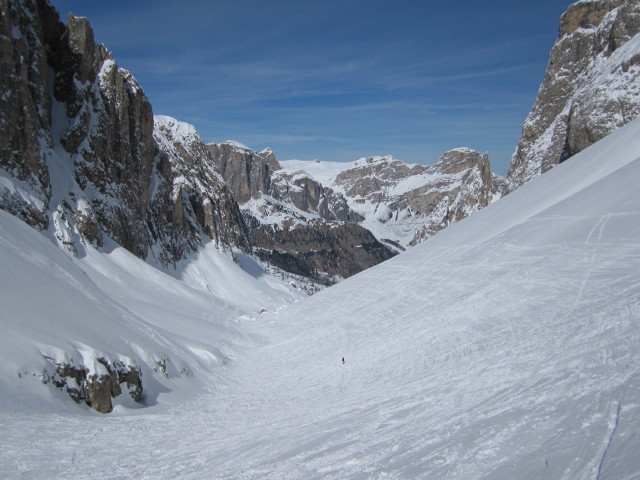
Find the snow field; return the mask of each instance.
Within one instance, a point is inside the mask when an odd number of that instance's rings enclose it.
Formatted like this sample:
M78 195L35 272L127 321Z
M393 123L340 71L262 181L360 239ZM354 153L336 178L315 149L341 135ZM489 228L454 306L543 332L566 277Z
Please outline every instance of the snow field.
M139 275L123 281L129 268L148 268L126 264L120 273L112 256L105 275L99 276L99 256L81 265L100 292L180 345L197 340L207 346L229 326L234 334L220 349L229 359L208 375L195 373L211 382L203 388L188 378L179 378L158 395L158 404L137 411L120 405L109 417L89 412L80 416L75 405L52 414L35 404L26 411L4 407L0 420L0 476L11 478L361 479L516 479L632 479L640 476L640 312L640 211L636 180L640 177L640 121L636 121L522 188L401 255L282 310L273 309L262 315L250 314L257 301L235 319L232 314L245 297L237 296L222 309L214 283L198 283L208 270L205 255L176 273L188 296L153 287L160 280L151 272L139 295L126 289ZM184 320L191 330L183 338L176 322L152 309L153 302L187 312ZM211 313L225 312L207 325L199 325L189 307L214 297ZM13 386L3 374L2 393ZM273 289L267 296L275 307L278 297Z

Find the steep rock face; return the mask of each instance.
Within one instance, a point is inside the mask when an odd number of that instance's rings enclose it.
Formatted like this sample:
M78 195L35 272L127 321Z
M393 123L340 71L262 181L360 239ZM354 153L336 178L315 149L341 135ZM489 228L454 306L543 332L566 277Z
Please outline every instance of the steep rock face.
M170 207L172 222L177 225L185 225L191 227L186 238L198 238L197 232L202 231L219 245L227 247L234 246L246 251L250 250L247 230L238 205L231 192L217 172L206 146L193 126L165 116L155 116L154 136L163 153L167 155L173 175L173 180L170 197L174 203ZM161 207L159 214L165 210Z
M177 122L160 122L156 131L151 105L133 75L119 67L104 46L96 44L88 20L69 15L66 27L47 0L0 0L0 48L3 56L0 71L0 207L38 229L72 254L83 257L89 243L98 248L111 249L119 244L137 256L167 270L211 240L220 248L237 247L249 251L246 228L237 204L218 175L199 136L182 134L188 128ZM134 402L143 402L142 370L121 351L128 346L124 343L87 364L84 354L74 362L64 356L44 355L50 363L42 374L42 381L57 386L77 402L83 401L93 409L106 413L113 409L112 399L127 393ZM63 352L74 342L72 337L53 346L53 352Z
M345 196L350 207L365 219L361 224L370 230L380 239L397 248L403 248L419 243L451 223L461 219L487 205L493 200L495 192L493 188L494 178L490 171L489 157L467 148L459 148L446 153L431 166L409 165L391 157L373 157L361 159L337 175L331 187Z
M254 219L250 234L251 241L259 258L278 268L302 277L307 277L317 284L328 286L340 279L349 277L392 257L391 251L378 242L370 232L357 224L348 222L316 222L291 228L280 228L274 225L261 224Z
M583 0L570 6L561 18L559 35L551 52L549 64L532 110L524 124L520 141L513 156L508 175L508 191L512 190L584 149L640 115L640 3L634 0Z
M48 229L60 244L80 255L85 241L101 248L107 236L141 258L153 260L164 266L172 265L197 249L207 237L224 247L231 245L248 248L246 228L231 196L214 173L205 147L188 153L170 141L164 144L169 153L160 149L154 135L154 121L151 105L135 79L128 71L119 68L104 46L96 44L88 20L69 15L66 28L59 20L57 12L44 0L1 1L0 48L11 62L3 62L0 73L3 89L0 117L0 207L40 229Z
M230 141L219 144L208 144L207 148L216 165L218 171L232 192L238 203L244 203L255 197L260 193L271 194L271 174L281 168L270 149L258 153L239 143Z
M351 209L343 196L324 186L303 171L284 171L270 149L258 153L239 143L228 141L220 144L208 144L207 148L220 173L240 204L245 221L249 227L249 237L257 255L264 261L280 269L298 276L305 277L318 284L327 285L365 269L391 257L393 253L379 243L372 234L355 223L364 219Z
M46 213L51 194L50 180L42 145L52 146L48 132L51 123L52 105L50 91L47 81L48 66L47 45L58 41L65 28L57 19L57 15L49 5L32 1L19 1L0 0L0 51L2 58L0 65L0 83L3 93L0 97L0 207L40 229L48 228L49 221Z
M343 196L332 189L324 186L303 171L289 172L278 170L272 174L272 192L274 198L283 200L303 212L314 213L326 220L336 220L352 222L362 221L362 217L352 210Z
M261 152L257 152L237 142L229 141L218 144L208 144L207 148L216 165L217 170L231 190L235 199L242 205L267 196L264 203L270 205L281 204L271 213L293 207L301 212L303 217L316 216L328 220L356 221L361 220L357 214L350 210L344 197L322 185L303 171L293 172L285 172L271 150L267 149ZM286 214L293 218L297 215L291 211ZM266 207L261 207L262 215L266 215ZM290 220L284 219L285 223L292 224Z

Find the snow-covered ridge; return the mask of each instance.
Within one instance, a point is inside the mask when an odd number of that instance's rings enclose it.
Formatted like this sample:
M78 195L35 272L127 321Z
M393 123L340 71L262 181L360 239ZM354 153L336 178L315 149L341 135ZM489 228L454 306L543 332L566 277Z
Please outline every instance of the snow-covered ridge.
M321 184L328 186L333 184L338 174L353 167L353 162L337 162L314 160L279 160L284 171L291 173L302 171L313 178Z
M472 153L474 150L468 147L458 147L450 150L450 151L454 152L467 153Z
M172 117L163 115L154 115L154 121L156 128L164 127L173 132L174 136L178 138L185 139L200 138L199 134L194 126L185 122L180 121Z
M374 166L386 163L395 162L402 162L391 156L373 156L371 157L363 157L351 162L338 162L315 160L283 160L279 161L285 171L290 173L303 172L316 180L326 186L335 186L337 175L349 170L365 166ZM401 163L411 168L415 167L419 167L419 165Z
M361 225L373 232L376 237L394 248L405 248L420 242L437 231L490 203L496 197L490 173L488 157L468 148L459 148L446 153L431 166L407 164L390 156L381 156L362 158L354 162L336 167L325 178L330 188L345 197L350 208L362 217ZM310 172L322 168L310 163Z
M405 163L391 156L364 157L349 163L293 160L281 162L284 170L294 176L302 172L346 198L350 208L364 219L358 223L373 232L377 238L396 250L405 248L418 243L447 225L476 211L500 196L492 181L492 177L489 171L488 158L467 147L460 147L447 152L431 166Z
M234 140L226 140L222 142L222 144L226 144L240 150L252 150L252 149L242 143L239 142Z

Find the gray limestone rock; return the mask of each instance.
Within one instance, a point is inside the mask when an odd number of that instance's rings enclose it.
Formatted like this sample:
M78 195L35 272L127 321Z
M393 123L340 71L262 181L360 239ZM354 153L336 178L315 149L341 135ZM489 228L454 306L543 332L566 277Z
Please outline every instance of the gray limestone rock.
M39 229L46 229L50 223L46 212L51 195L51 188L45 153L41 148L42 143L51 147L52 142L48 132L51 123L52 101L48 78L48 63L47 46L49 42L55 42L65 29L53 8L46 3L33 0L16 1L0 0L0 53L2 60L0 64L0 83L3 93L0 97L0 168L16 181L13 186L0 185L0 207Z
M0 25L0 50L7 61L0 66L0 80L4 94L0 98L0 174L10 180L0 185L0 207L40 229L48 229L63 247L80 255L85 242L101 248L106 235L142 259L153 258L168 268L198 249L207 237L222 248L233 246L248 250L248 242L244 222L230 193L216 174L204 144L189 152L173 141L164 152L154 136L154 120L151 104L131 73L119 67L103 45L97 45L88 19L69 15L66 27L60 21L57 13L46 0L0 0L3 15ZM63 178L70 171L72 179Z
M333 284L337 279L347 278L394 256L392 252L377 240L369 231L355 223L331 221L318 221L283 229L263 224L253 219L250 237L256 253L259 258L281 269L299 276L308 278L316 283L327 286Z
M207 148L215 164L218 171L230 189L237 202L242 204L256 197L259 193L272 194L271 181L271 176L273 172L281 168L270 149L259 153L234 142L224 142L220 144L208 144Z
M78 365L72 361L58 361L49 357L44 357L53 368L53 372L43 374L43 383L51 383L59 389L64 391L77 403L83 401L90 407L101 413L110 413L113 408L113 399L123 394L122 385L127 393L137 404L143 402L143 389L140 367L129 365L119 361L112 362L102 357L97 359L97 364L101 370L92 372L87 365Z
M245 221L249 229L249 238L257 256L267 263L292 274L308 278L313 282L324 285L332 284L338 279L348 277L391 257L393 253L377 241L371 233L356 223L364 218L352 210L343 196L324 186L304 172L288 172L283 170L270 149L260 152L256 152L236 142L206 145L216 167L242 208Z
M508 191L512 190L574 155L640 115L640 37L640 4L635 0L583 0L570 6L561 18L559 34L551 52L548 66L534 106L524 124L520 141L512 158L508 176Z
M331 189L322 185L304 172L285 172L271 150L267 149L259 153L235 142L229 141L218 144L208 144L207 148L215 164L217 169L239 204L244 205L253 200L268 196L271 203L280 202L307 213L317 215L326 220L361 221L361 217L350 209L344 197Z
M199 239L198 232L202 232L222 248L228 248L234 246L246 251L250 250L247 230L238 205L231 192L217 172L209 151L193 126L165 116L155 116L154 138L166 156L172 175L171 190L167 198L175 199L173 204L160 205L158 211L159 217L164 212L171 212L172 225L180 226L185 233L184 238ZM159 219L155 224L163 223ZM197 245L190 245L194 250Z

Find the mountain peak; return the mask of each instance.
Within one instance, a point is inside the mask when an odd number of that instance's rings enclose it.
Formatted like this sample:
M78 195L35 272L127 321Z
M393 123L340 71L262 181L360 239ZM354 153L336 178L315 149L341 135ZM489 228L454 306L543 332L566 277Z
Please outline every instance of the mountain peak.
M579 29L595 29L601 24L607 14L622 4L622 0L582 0L569 6L566 11L561 17L559 32L559 37L572 34Z
M172 131L174 135L184 138L196 137L201 138L194 125L190 124L165 115L154 115L154 123L157 128L166 128Z
M562 16L559 36L552 49L548 66L533 107L523 126L520 141L512 158L508 175L508 189L512 190L559 164L640 115L640 91L637 87L640 78L640 3L634 0L594 0L574 3Z

